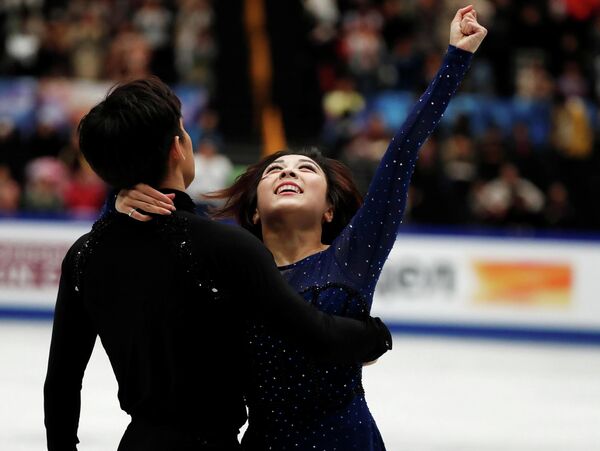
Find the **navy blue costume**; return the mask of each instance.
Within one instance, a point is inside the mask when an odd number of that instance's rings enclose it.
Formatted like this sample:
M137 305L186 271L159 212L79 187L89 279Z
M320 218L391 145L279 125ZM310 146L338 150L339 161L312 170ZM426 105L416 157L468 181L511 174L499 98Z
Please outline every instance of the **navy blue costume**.
M364 203L350 223L326 250L279 269L290 285L303 295L306 300L325 312L356 318L364 318L369 314L376 284L385 261L394 244L406 203L408 185L414 168L419 148L435 128L469 67L473 54L450 45L440 69L424 94L415 105L401 128L393 138L372 182ZM358 451L384 450L385 446L366 402L361 382L362 364L336 365L318 363L284 339L280 338L264 323L256 322L250 326L249 341L253 350L252 375L246 400L249 410L249 426L241 445L248 450L293 450Z

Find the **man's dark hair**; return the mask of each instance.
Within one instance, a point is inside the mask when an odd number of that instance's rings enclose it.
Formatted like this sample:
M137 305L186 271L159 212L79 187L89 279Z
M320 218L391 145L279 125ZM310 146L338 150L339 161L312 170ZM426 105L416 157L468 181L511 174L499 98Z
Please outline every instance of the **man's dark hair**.
M95 172L107 183L118 189L131 187L138 183L144 183L156 187L166 176L169 150L176 135L182 137L182 132L180 127L181 107L180 101L170 88L155 76L114 86L103 101L94 107L81 121L78 128L80 149Z

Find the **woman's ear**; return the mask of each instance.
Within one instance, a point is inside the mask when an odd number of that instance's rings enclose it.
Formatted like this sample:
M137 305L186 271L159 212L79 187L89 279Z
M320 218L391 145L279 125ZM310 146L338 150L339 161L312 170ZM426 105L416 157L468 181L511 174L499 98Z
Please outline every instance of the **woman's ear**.
M324 213L323 218L324 222L331 223L333 220L334 215L332 206Z
M259 223L260 221L260 216L258 210L256 209L253 215L252 219L252 223L255 225Z

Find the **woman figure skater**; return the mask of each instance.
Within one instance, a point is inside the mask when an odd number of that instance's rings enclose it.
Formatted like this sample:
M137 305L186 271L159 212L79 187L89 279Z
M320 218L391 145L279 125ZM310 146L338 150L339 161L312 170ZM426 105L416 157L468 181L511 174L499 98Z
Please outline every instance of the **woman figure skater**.
M408 186L420 146L434 130L468 68L473 55L488 31L477 23L476 13L471 5L459 10L451 24L450 45L438 73L392 140L381 162L363 203L347 168L337 161L325 158L316 150L278 152L249 167L230 188L214 193L209 197L226 199L226 203L217 213L217 217L234 217L239 224L259 237L271 252L280 270L290 284L310 302L327 313L361 318L370 312L375 287L383 265L394 244L405 206ZM247 394L249 425L242 442L245 450L337 450L380 451L386 448L365 400L361 365L327 365L316 363L284 340L279 338L264 324L250 324L248 341L255 357L251 366ZM134 189L120 193L117 200L117 210L130 213L136 208L151 213L168 213L170 198L144 185L139 185ZM135 211L133 217L139 220L151 220L150 216Z

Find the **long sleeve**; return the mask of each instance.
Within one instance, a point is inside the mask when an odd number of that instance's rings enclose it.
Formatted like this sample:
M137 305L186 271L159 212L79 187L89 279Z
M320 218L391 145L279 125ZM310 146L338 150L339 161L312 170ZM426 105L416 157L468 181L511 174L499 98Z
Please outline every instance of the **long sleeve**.
M243 230L238 229L229 236L230 243L226 246L235 246L235 249L222 249L222 255L232 255L237 254L237 258L224 262L224 267L229 267L229 273L235 275L235 286L231 287L233 296L242 303L241 307L254 317L265 320L278 334L291 340L304 349L316 359L333 363L350 363L370 361L378 357L391 348L392 341L389 329L377 318L368 318L364 321L330 315L320 311L305 301L283 278L276 267L272 256L261 242Z
M78 442L77 433L80 410L80 394L83 375L93 349L96 337L96 333L91 321L86 313L74 282L73 247L64 259L56 305L48 366L44 389L44 409L48 451L74 451Z
M450 46L439 70L427 89L413 107L403 125L393 138L381 161L367 193L364 203L348 225L333 243L335 256L340 266L349 278L367 294L373 293L383 265L394 244L405 208L409 183L414 169L419 148L437 126L451 98L468 70L473 54L469 52Z

